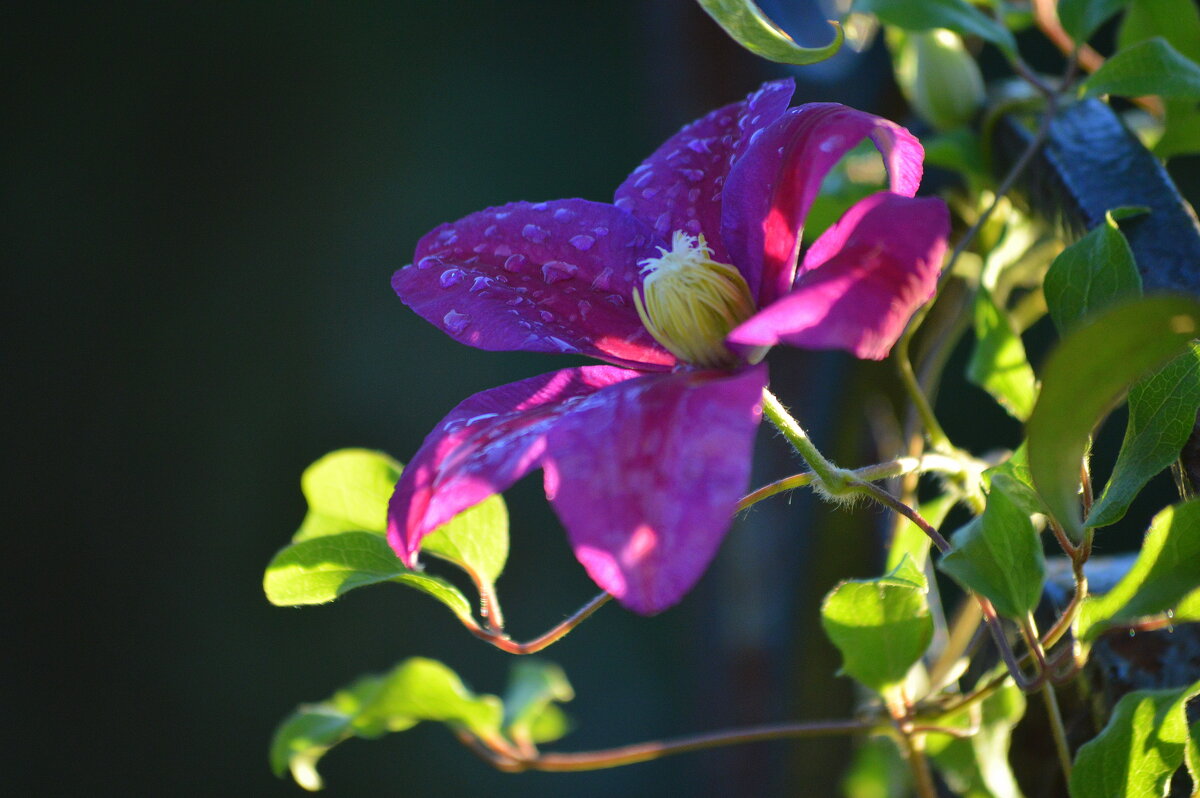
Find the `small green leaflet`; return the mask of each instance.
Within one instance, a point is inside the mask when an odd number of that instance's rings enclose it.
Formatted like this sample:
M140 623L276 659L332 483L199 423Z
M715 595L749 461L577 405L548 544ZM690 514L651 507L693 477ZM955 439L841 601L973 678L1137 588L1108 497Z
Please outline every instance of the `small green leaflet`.
M852 10L864 13L873 13L883 22L906 30L921 31L939 28L950 29L960 34L978 36L993 43L1008 55L1016 54L1016 44L1011 32L1001 24L963 0L855 0Z
M1032 411L1037 391L1034 373L1028 361L1022 341L1015 331L1007 314L996 305L989 291L981 286L977 292L974 310L976 344L967 367L967 379L987 391L1011 416L1024 421Z
M1062 27L1076 43L1084 44L1099 27L1122 8L1129 0L1058 0L1057 13Z
M323 785L316 768L317 763L330 748L351 737L374 738L386 733L404 731L422 721L440 721L485 739L498 737L504 710L499 698L489 695L475 695L464 686L456 674L440 662L422 658L410 658L385 675L364 677L320 703L301 706L279 726L271 743L270 758L273 771L279 777L290 769L297 784L309 790L320 790Z
M1104 730L1078 750L1070 779L1070 795L1074 798L1099 798L1103 796L1120 796L1124 798L1161 798L1166 792L1168 780L1183 763L1188 733L1185 711L1187 700L1200 692L1200 681L1179 689L1135 691L1121 698Z
M1008 459L984 472L986 484L995 486L1004 491L1013 502L1029 515L1047 513L1044 503L1033 487L1028 461L1027 446L1023 442Z
M1092 640L1107 628L1133 622L1142 617L1180 608L1181 602L1188 602L1177 615L1186 621L1194 603L1196 591L1200 589L1200 497L1168 508L1158 514L1153 521L1133 566L1117 585L1105 595L1088 597L1082 606L1077 624L1077 636L1084 642Z
M515 662L512 668L509 685L504 697L504 730L509 738L519 743L539 743L559 739L568 729L565 717L557 707L557 703L572 701L574 691L564 672L557 665L539 660L523 658Z
M921 658L933 637L933 624L926 598L927 585L922 573L907 559L889 574L872 580L851 580L843 582L826 595L821 608L822 624L827 635L843 656L842 672L881 694L892 692L905 678L910 668Z
M1152 95L1175 99L1200 100L1200 65L1179 53L1163 37L1153 37L1122 50L1109 59L1082 84L1081 93L1085 96L1112 94L1129 97Z
M363 449L343 449L326 454L306 469L301 478L301 487L308 504L308 511L299 529L293 537L293 542L349 531L367 531L383 534L386 530L388 502L401 472L401 465L384 453Z
M1178 296L1161 296L1129 302L1099 313L1089 324L1074 330L1052 352L1042 373L1042 390L1027 424L1027 444L1031 477L1048 510L1075 542L1083 539L1083 525L1077 498L1082 460L1092 431L1139 378L1186 351L1200 327L1200 303L1192 299Z
M1045 565L1041 542L1028 514L997 485L993 484L984 513L956 532L952 538L952 549L938 562L938 567L965 588L978 593L989 599L1001 615L1020 621L1036 607L1041 595L1045 578Z
M1123 50L1136 43L1160 35L1179 53L1194 62L1200 63L1200 12L1194 0L1131 0L1117 35L1117 49ZM1182 100L1165 100L1164 105L1166 113L1164 133L1152 150L1160 158L1200 151L1200 109L1194 101Z
M840 24L831 20L830 25L834 28L834 38L827 46L816 48L801 47L785 32L772 23L752 0L698 0L700 5L728 35L744 48L761 57L776 62L797 65L806 65L826 60L839 50L844 40L844 33Z
M1043 288L1048 310L1060 335L1065 335L1090 316L1112 306L1142 296L1142 285L1132 252L1116 222L1144 209L1120 208L1107 213L1105 222L1092 230L1057 256L1047 272Z
M1193 428L1200 404L1200 346L1193 345L1190 350L1174 360L1160 371L1136 384L1130 391L1128 399L1129 415L1124 437L1112 474L1086 520L1086 527L1100 527L1119 521L1147 482L1177 459Z

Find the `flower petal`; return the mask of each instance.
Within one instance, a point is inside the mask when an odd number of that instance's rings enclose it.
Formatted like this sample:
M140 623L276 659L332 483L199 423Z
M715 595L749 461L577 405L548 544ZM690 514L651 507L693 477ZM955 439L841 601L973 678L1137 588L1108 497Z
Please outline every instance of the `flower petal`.
M848 152L868 136L880 151L888 172L891 191L909 197L914 196L922 176L923 148L906 129L879 117L836 104L816 103L793 108L764 131L731 170L725 187L722 217L722 234L733 263L737 264L763 308L787 292L794 279L804 221L827 173Z
M727 253L720 236L722 187L731 165L745 151L753 137L785 111L794 90L794 82L791 78L767 83L745 99L718 109L685 127L669 139L635 169L615 193L616 206L629 211L653 227L657 235L666 239L677 229L694 235L703 233L717 261L728 262Z
M761 394L768 373L761 365L733 375L710 372L680 372L669 375L652 375L610 386L561 420L550 433L550 454L545 463L546 491L565 526L576 555L594 581L635 612L651 615L677 602L703 574L730 525L737 503L748 484L754 435L761 416Z
M933 295L946 247L950 219L945 204L938 198L910 198L882 191L856 203L813 244L806 255L802 274L791 292L750 318L731 333L727 343L741 351L782 343L810 349L843 349L862 359L884 359L916 309Z
M413 263L396 272L391 284L404 303L457 340L482 349L580 353L618 364L647 368L670 367L676 360L645 331L632 301L632 288L639 282L638 261L658 255L651 231L633 216L610 205L577 199L540 203L519 202L479 212L433 230L419 241Z
M542 463L547 447L547 433L582 400L606 387L641 376L638 372L600 365L562 370L483 391L462 402L435 427L403 472L388 506L388 541L407 566L414 567L423 537L462 511L499 492Z

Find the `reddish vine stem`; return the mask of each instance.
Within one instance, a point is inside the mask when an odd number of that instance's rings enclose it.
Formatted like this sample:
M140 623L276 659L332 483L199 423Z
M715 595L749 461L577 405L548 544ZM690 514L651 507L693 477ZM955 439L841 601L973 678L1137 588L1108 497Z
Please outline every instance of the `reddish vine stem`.
M483 628L473 623L463 623L472 634L497 648L512 654L523 655L535 653L542 650L561 639L594 613L613 597L608 593L603 591L574 614L540 636L524 643L514 641L505 634L487 628Z
M586 771L634 764L658 759L662 757L724 746L772 740L806 738L865 733L872 730L876 724L860 720L839 720L772 724L693 735L665 741L652 741L593 751L566 753L541 753L529 758L519 758L506 751L493 750L464 730L456 732L460 741L485 761L504 772L518 772L532 770L548 772Z

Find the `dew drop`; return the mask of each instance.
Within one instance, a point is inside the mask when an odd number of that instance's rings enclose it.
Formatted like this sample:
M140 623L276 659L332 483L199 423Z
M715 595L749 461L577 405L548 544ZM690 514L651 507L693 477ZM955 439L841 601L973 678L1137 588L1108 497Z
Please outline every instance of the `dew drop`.
M512 248L506 244L500 244L493 251L493 255L497 257L506 257L512 254Z
M427 256L419 260L416 268L423 270L428 269L435 266L439 266L443 264L442 258L435 256Z
M664 212L656 219L654 227L657 231L664 235L671 229L671 217L669 212ZM640 242L635 241L630 243L631 247L636 246L640 246Z
M578 351L578 348L560 338L552 336L549 336L544 339L548 342L552 344L564 353L574 352Z
M690 233L695 235L701 233L701 226L699 221L695 219L690 219L684 224L684 228Z
M570 240L570 244L579 251L588 251L595 243L595 239L591 236L583 234L574 236Z
M484 236L488 238L493 237L497 234L498 230L498 225L493 224L487 227L484 231Z
M510 256L506 259L503 265L504 270L513 273L520 272L527 262L527 258L523 255L518 253Z
M592 231L596 237L603 237L609 235L609 229L605 227L599 226L592 229Z
M688 203L695 203L699 198L701 192L699 188L693 188L688 191L687 197Z
M521 234L524 239L534 243L542 243L548 238L550 234L548 230L533 224L526 224L523 228Z
M822 152L829 153L842 144L843 137L839 135L834 135L827 138L820 143L819 148Z
M623 196L616 199L614 203L615 206L623 210L630 211L634 208L635 204L634 200L627 196Z
M460 333L469 325L470 319L468 315L456 311L452 309L444 315L443 320L444 327L452 333Z
M647 170L637 178L634 184L634 188L642 188L648 184L654 178L654 174L652 170Z
M642 190L641 194L643 198L648 200L651 199L658 194L659 190L653 187L649 187Z
M545 322L549 323L555 321L555 316L549 311L544 309L539 311L539 317Z
M611 280L614 270L610 267L604 267L591 283L591 288L595 290L611 290Z
M479 254L483 253L488 247L486 243L482 243L475 245L472 249L473 253Z
M626 303L625 299L621 295L613 293L605 297L605 301L616 307L624 307Z
M539 211L544 211L548 209L548 202L538 202L530 206L532 210Z
M759 128L752 133L750 137L749 142L752 146L763 134L766 128Z
M511 307L515 307L521 305L525 301L522 297L517 296L507 300L505 304Z
M449 268L440 275L439 280L440 285L444 288L449 288L461 282L466 276L462 270L457 268Z
M585 322L592 308L592 304L585 300L580 300L577 305L580 316Z
M436 239L440 245L450 245L456 242L458 237L457 231L452 228L447 228L442 230L437 234Z
M699 169L685 169L681 170L681 173L688 181L693 183L698 182L703 179L704 175L703 171Z
M709 152L712 139L710 138L698 139L695 138L688 141L686 146L694 152L701 154L705 154Z
M549 261L542 265L542 272L543 280L548 284L553 284L563 280L570 279L578 270L578 266L561 261Z
M485 290L494 286L494 282L490 277L484 276L479 276L475 278L469 291L473 293Z
M576 214L568 208L558 208L553 212L553 217L556 221L563 222L569 222L574 219Z

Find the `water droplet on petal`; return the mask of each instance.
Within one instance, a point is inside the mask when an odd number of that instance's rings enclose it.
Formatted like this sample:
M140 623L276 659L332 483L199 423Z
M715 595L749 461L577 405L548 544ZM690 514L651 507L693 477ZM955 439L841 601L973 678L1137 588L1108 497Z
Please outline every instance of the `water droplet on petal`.
M595 290L607 290L611 289L611 280L614 270L610 267L606 267L591 281L591 288Z
M469 289L472 293L481 291L493 287L494 283L491 277L483 276L479 276L475 278L470 289Z
M763 134L766 128L759 128L752 133L749 142L752 146Z
M447 228L442 230L437 234L436 239L442 246L450 245L456 242L458 237L456 229L451 228Z
M644 199L651 199L658 194L658 189L653 187L649 187L642 190L641 194Z
M449 268L440 275L439 280L440 285L444 288L449 288L461 282L466 276L462 270L457 268Z
M625 299L621 295L615 294L611 294L605 297L605 299L608 303L616 307L623 307L626 303Z
M701 192L699 188L693 188L688 191L687 197L688 203L695 203L699 198Z
M486 243L482 243L475 245L472 249L473 253L479 254L483 253L488 247Z
M493 224L487 227L484 231L484 236L489 238L495 236L498 231L498 225Z
M589 250L595 243L595 239L591 236L583 234L574 236L570 240L570 244L578 250L583 251Z
M571 278L578 270L578 266L561 261L550 261L543 264L542 269L543 280L548 284L553 284L557 282Z
M523 255L518 253L508 257L503 264L503 268L510 273L518 273L527 262L527 258Z
M549 323L555 321L555 316L550 311L542 309L544 310L539 310L539 317L545 322Z
M672 226L672 220L669 212L664 212L655 220L655 230L664 235L669 232ZM636 244L631 242L630 246L640 246L640 243Z
M703 179L704 175L703 171L699 169L682 169L681 174L690 182L698 182Z
M834 135L824 140L820 143L819 148L822 152L829 153L841 145L843 138L841 135Z
M419 260L416 268L423 270L436 266L444 264L441 258L437 256L427 256Z
M560 338L552 336L549 336L544 339L555 346L561 351L566 353L578 351L578 348Z
M647 170L637 178L634 184L634 188L641 188L645 186L653 179L654 175L653 170Z
M521 296L516 296L506 301L505 304L509 306L514 307L521 305L525 301Z
M596 237L603 237L609 235L609 229L605 227L599 226L592 229L592 231Z
M548 209L548 202L539 202L531 205L531 209L537 211L544 211Z
M548 238L550 234L548 230L533 224L526 224L523 228L521 234L523 238L534 243L542 243Z
M568 208L558 208L553 212L553 217L556 221L563 222L569 222L574 219L576 214Z
M585 300L580 300L577 305L580 316L585 322L592 308L592 304Z
M692 139L688 141L686 146L694 152L701 154L708 154L712 139L708 138L702 139Z
M444 315L443 320L444 327L452 333L460 333L470 324L470 317L466 314L460 313L452 309Z
M699 234L701 231L701 226L698 220L694 219L689 219L684 225L685 230L692 234Z
M500 244L493 251L493 255L497 257L506 257L512 254L512 248L506 244Z

